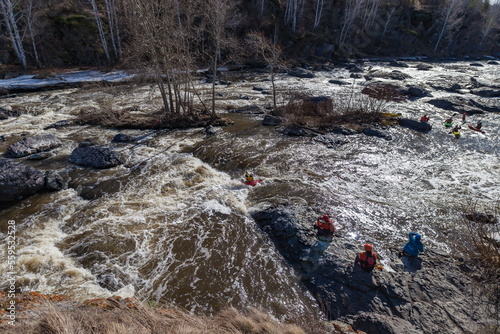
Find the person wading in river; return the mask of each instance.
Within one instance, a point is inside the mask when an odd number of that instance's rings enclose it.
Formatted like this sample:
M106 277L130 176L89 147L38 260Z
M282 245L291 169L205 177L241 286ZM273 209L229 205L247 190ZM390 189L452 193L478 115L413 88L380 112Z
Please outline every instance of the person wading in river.
M358 254L355 260L355 264L359 264L364 271L370 272L375 268L378 257L376 253L372 251L374 247L370 244L365 244L364 247L365 252L362 252Z

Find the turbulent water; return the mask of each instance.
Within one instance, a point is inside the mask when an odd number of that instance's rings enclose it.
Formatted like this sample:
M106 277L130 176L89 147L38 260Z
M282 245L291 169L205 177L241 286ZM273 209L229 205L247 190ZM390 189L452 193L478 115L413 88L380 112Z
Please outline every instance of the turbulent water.
M136 106L140 109L154 108L160 101L158 91L148 85L128 88L72 89L21 95L1 100L0 107L18 107L34 113L0 121L0 133L8 140L0 143L0 151L5 152L8 145L27 135L53 133L64 142L63 148L55 150L56 155L48 160L24 162L40 169L64 171L70 179L69 188L58 192L35 195L0 211L2 240L6 240L8 220L15 221L17 229L16 287L22 291L37 290L46 293L60 293L80 298L135 295L148 300L174 303L196 312L214 312L226 306L263 308L280 317L296 313L305 314L319 311L316 302L301 283L300 278L283 259L267 236L250 217L250 212L277 204L309 205L319 213L330 212L342 237L372 243L382 257L392 248L402 246L409 231L422 232L427 247L450 251L448 238L456 233L462 207L472 203L487 210L500 198L499 117L494 113L468 116L470 124L482 119L486 135L463 128L461 137L457 140L441 125L452 113L425 103L429 98L389 104L386 111L400 113L405 117L417 119L424 113L430 114L433 130L427 134L396 126L387 129L393 140L361 135L342 137L347 143L333 150L309 138L286 137L261 124L262 115L226 114L236 123L209 137L200 129L165 132L130 130L122 132L143 138L139 144L112 144L116 149L126 154L127 164L107 170L93 170L70 165L66 159L83 138L107 145L119 131L88 126L74 126L43 131L44 127L60 120L72 118L82 108L101 105L106 101L118 107ZM345 69L317 72L314 79L297 79L284 74L278 78L278 87L319 95L339 96L343 91L358 93L365 84L364 79L352 80ZM500 66L471 67L468 63L436 63L431 71L419 71L412 65L400 70L412 76L408 82L426 84L435 80L449 81L472 76L492 82L500 78ZM220 109L251 104L270 105L271 98L251 88L256 85L270 85L265 74L246 73L231 85L218 87ZM248 169L265 181L252 189L242 184L242 174ZM6 288L7 261L0 261L2 288ZM327 82L338 77L353 84L346 89ZM433 98L452 94L433 90ZM0 258L6 259L6 247L1 247ZM372 62L374 68L384 68L385 64ZM473 96L462 91L460 96Z

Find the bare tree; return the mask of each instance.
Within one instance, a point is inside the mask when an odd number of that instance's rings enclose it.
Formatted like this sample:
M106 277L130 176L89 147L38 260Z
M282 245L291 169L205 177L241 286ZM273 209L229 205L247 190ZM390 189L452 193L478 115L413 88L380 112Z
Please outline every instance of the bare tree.
M363 19L364 25L366 31L370 29L370 28L373 24L375 19L377 16L380 5L382 1L383 0L368 0L364 1L364 15Z
M283 63L282 60L282 50L280 46L276 43L276 38L274 38L274 42L267 38L260 32L253 32L248 35L248 41L249 45L257 54L263 58L265 62L269 65L270 69L272 89L273 95L273 109L276 110L277 108L277 98L275 80L275 75L277 71Z
M443 24L439 34L438 39L436 43L434 49L435 53L441 41L446 32L450 32L451 31L458 26L462 24L462 13L464 9L464 5L466 0L448 0L443 8Z
M159 88L166 113L179 115L188 113L192 111L192 95L189 89L193 87L191 72L193 62L189 40L189 32L188 28L194 25L190 20L193 16L191 11L196 4L193 2L180 8L178 0L159 0L155 1L145 0L122 0L126 9L127 23L130 28L130 35L129 55L134 61L134 66L140 67L155 78Z
M481 41L479 42L479 46L483 45L486 40L490 37L495 28L496 28L500 27L500 4L495 4L497 5L490 6L485 16L485 20L483 21L482 34Z
M112 62L111 61L109 50L107 45L106 36L103 27L98 8L95 0L89 0L92 6L96 23L96 24L98 28L99 35L103 49L104 52L108 63Z
M344 44L354 23L355 23L361 11L364 0L346 0L345 3L342 26L339 39L339 44L342 45Z
M216 88L216 84L218 67L222 59L221 49L224 47L231 47L233 46L227 33L227 29L238 24L238 17L235 13L236 11L235 2L230 0L205 0L204 2L206 7L204 11L207 24L207 31L211 39L212 49L209 55L209 59L211 60L212 84L212 104L211 108L212 116L216 116L215 104Z
M393 18L396 8L394 7L388 12L386 21L384 25L384 28L381 35L381 38L383 38L391 26L393 22Z
M107 13L111 41L114 53L117 60L121 58L122 51L121 46L121 42L120 31L118 22L118 18L116 5L114 0L105 0L106 9Z
M324 0L316 0L315 18L314 25L314 29L316 29L319 25L322 14L324 4Z
M35 60L37 67L41 67L41 63L39 55L36 41L36 37L38 33L36 29L36 23L38 15L37 14L37 9L34 5L34 0L23 0L23 6L25 9L25 24L27 32L31 41L32 48L33 52L33 56Z
M0 0L0 8L8 34L10 40L13 46L16 55L23 69L27 69L27 59L25 50L23 44L22 34L20 28L21 21L23 17L22 13L23 12L15 9L21 8L18 0Z
M285 21L286 24L291 25L292 29L292 31L296 31L297 21L297 17L300 9L303 3L303 0L286 0Z

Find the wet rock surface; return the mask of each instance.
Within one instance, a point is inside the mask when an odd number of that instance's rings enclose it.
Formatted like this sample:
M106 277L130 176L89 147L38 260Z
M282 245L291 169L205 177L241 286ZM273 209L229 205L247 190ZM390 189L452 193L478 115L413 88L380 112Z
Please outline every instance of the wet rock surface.
M10 155L17 158L27 156L32 154L51 150L58 147L62 145L62 142L58 138L53 135L49 134L46 134L37 136L27 137L9 146L8 146L7 150Z
M349 142L343 138L340 138L336 135L331 134L327 134L325 135L321 135L314 138L314 141L323 143L326 147L331 148L337 148Z
M82 142L79 146L73 150L69 158L70 162L71 162L84 167L91 167L99 169L102 169L114 167L123 164L125 161L124 157L119 153L113 150L107 146L98 146L94 144L87 142Z
M296 68L288 72L288 75L301 78L313 78L315 77L314 73L306 69L302 68L298 67L300 68Z
M45 176L43 172L19 162L8 159L0 159L0 202L8 202L32 195L43 189L45 185Z
M135 141L136 139L135 137L122 133L118 133L120 134L117 134L113 137L112 142L119 143L131 143Z
M462 260L456 257L428 249L420 258L399 258L395 251L387 258L383 259L385 268L381 271L366 272L354 263L355 255L362 250L362 243L347 238L341 233L337 232L332 238L318 237L313 227L317 214L311 208L296 206L278 206L253 212L252 217L271 238L283 256L298 272L309 290L326 310L330 318L339 319L350 324L355 328L371 334L405 333L473 333L489 320L486 305L480 296L476 285L460 268ZM384 246L376 246L375 253Z
M427 132L432 130L432 125L426 122L420 122L415 120L404 118L400 118L398 121L400 126L412 129L418 131L423 132Z
M276 126L280 125L283 121L280 117L270 115L266 115L263 119L262 121L262 125L267 126Z
M60 120L62 121L58 121L44 128L44 130L53 129L57 129L70 126L77 125L74 121L70 120Z
M251 105L243 106L239 108L231 109L230 111L235 113L254 114L264 114L264 108L261 106L253 104L254 105Z

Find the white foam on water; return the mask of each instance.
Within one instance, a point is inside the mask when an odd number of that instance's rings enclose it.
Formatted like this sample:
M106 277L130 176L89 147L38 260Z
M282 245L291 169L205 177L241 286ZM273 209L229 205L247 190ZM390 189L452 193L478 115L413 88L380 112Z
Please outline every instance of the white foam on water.
M16 221L16 252L17 256L15 270L16 285L23 291L40 291L51 294L58 294L63 293L75 298L87 298L101 296L111 296L109 292L98 285L90 271L82 267L72 259L61 252L58 244L68 235L61 230L61 222L74 213L83 202L76 197L74 190L64 190L53 196L55 200L47 204L38 212L32 215L24 221ZM6 282L5 275L9 272L6 261L0 264L2 282ZM2 247L0 255L6 258L5 249Z

